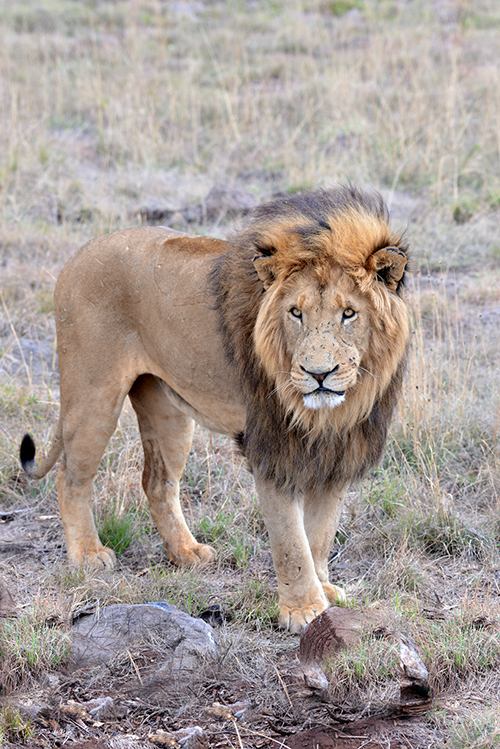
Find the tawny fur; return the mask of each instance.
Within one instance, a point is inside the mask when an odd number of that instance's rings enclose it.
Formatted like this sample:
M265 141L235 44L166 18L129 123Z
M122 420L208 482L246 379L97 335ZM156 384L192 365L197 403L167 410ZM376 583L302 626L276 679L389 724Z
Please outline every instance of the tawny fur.
M29 476L40 479L63 454L56 485L70 561L114 566L114 552L101 544L91 512L92 482L127 395L136 411L145 455L143 482L151 512L172 561L181 565L205 564L213 559L213 549L196 541L185 523L179 499L179 483L191 442L194 421L236 439L253 473L272 549L280 601L280 625L295 632L344 594L328 580L328 556L337 529L345 488L379 461L401 384L408 333L407 310L402 293L407 255L405 239L390 230L386 208L378 195L343 187L276 201L255 210L246 227L227 242L173 232L163 227L130 229L95 239L80 249L60 273L55 295L61 393L60 423L46 459L36 468L34 442L27 436L21 446L21 462Z

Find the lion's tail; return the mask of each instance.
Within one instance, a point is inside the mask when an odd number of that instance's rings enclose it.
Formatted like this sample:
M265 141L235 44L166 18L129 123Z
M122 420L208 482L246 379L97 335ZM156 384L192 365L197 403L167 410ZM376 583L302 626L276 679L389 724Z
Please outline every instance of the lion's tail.
M35 466L36 447L31 435L27 434L23 437L20 448L20 460L23 468L30 479L39 479L44 477L54 465L61 454L63 448L62 433L62 424L60 420L51 445L48 454L39 466Z

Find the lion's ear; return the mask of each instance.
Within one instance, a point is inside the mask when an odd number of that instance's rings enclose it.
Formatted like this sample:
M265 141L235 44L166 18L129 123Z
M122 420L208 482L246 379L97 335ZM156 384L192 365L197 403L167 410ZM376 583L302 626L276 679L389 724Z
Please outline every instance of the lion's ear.
M408 260L407 256L401 249L394 247L387 247L374 252L368 259L366 269L375 273L379 281L385 283L388 288L393 291L397 291L399 284L403 277Z
M273 268L274 264L272 256L268 255L256 255L253 259L253 263L259 277L263 284L265 291L271 286L275 279Z

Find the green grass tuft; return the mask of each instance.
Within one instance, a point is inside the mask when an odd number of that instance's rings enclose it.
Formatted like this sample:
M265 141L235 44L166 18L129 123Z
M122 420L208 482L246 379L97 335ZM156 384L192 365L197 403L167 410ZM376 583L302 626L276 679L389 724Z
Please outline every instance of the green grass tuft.
M9 742L16 745L20 740L24 745L33 737L34 733L33 729L29 720L23 717L19 709L9 702L0 707L0 746L4 739Z
M142 535L140 520L137 515L133 510L124 510L120 512L114 504L102 509L97 518L97 530L102 543L106 546L114 550L117 555L123 554L130 546L130 545Z

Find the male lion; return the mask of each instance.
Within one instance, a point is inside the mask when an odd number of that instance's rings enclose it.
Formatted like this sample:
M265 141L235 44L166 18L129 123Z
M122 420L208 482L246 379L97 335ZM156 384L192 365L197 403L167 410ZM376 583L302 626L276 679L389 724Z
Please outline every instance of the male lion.
M61 271L55 293L61 396L59 424L47 457L35 468L35 446L28 434L21 444L21 463L30 478L42 478L63 453L57 480L60 511L71 562L88 560L113 568L115 553L100 543L91 511L92 482L127 395L137 415L144 451L143 485L154 520L172 561L182 566L210 562L215 554L209 546L198 543L188 529L179 503L179 482L191 444L194 422L235 439L252 470L269 537L278 581L281 626L296 633L332 602L344 599L342 590L329 583L328 558L337 527L345 488L379 462L401 382L408 331L407 307L401 296L408 250L402 236L391 233L382 197L347 186L278 200L255 209L245 229L228 241L183 234L162 227L128 229L94 239L82 247Z

